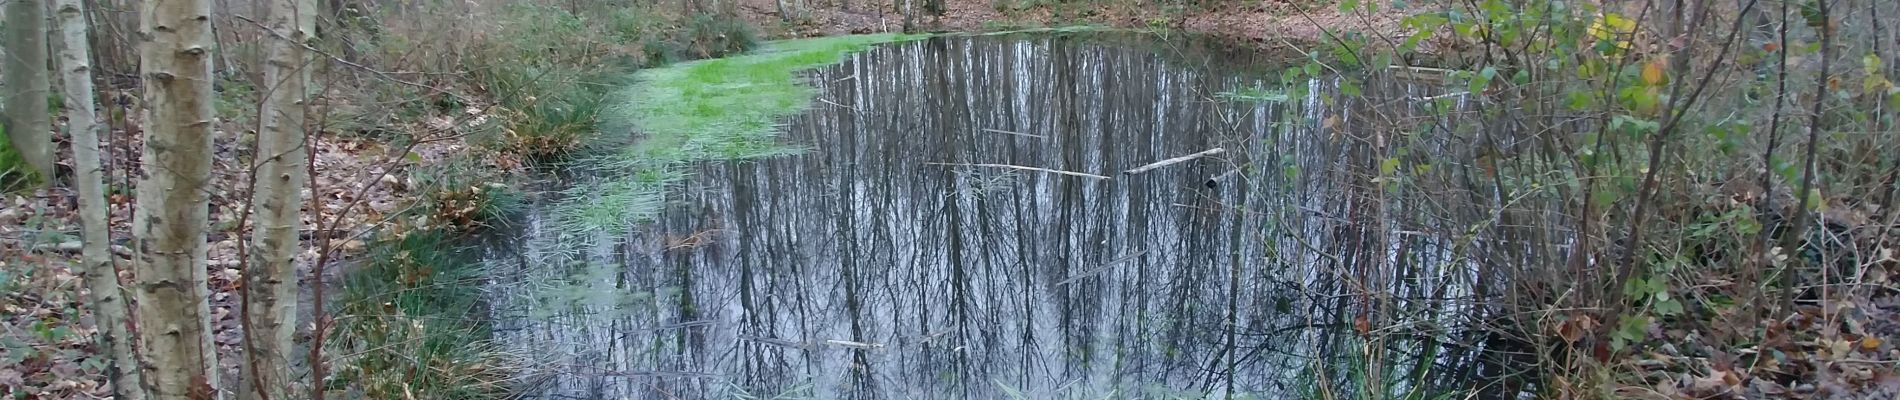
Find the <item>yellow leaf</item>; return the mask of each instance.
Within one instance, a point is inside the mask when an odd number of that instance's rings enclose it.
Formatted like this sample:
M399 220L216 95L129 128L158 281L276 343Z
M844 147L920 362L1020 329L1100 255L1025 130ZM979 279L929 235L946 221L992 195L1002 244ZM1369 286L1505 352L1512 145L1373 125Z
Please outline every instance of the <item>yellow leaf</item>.
M1645 64L1642 70L1642 77L1644 84L1652 86L1659 86L1665 83L1666 75L1664 68L1665 61L1661 59L1654 59Z
M1868 76L1863 83L1863 93L1879 93L1884 91L1891 86L1891 82L1887 80L1884 76L1875 75L1873 76Z
M1630 40L1634 35L1636 28L1636 21L1615 13L1604 13L1599 16L1589 29L1589 33L1598 40L1615 41L1617 50L1627 50L1630 44Z

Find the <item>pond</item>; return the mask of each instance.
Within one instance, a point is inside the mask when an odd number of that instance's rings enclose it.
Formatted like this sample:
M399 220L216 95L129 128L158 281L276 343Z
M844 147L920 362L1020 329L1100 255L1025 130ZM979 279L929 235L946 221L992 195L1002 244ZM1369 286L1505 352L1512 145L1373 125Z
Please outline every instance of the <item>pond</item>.
M1347 100L1324 78L1290 90L1245 67L1272 63L1266 56L1184 37L1096 34L941 37L882 46L802 76L819 91L810 111L784 122L781 142L804 149L798 155L699 164L670 196L664 213L629 237L604 239L572 267L540 264L534 238L564 229L531 217L519 245L504 252L494 286L497 339L550 362L555 373L538 376L532 398L855 398L878 399L1055 398L1286 398L1326 391L1423 392L1497 371L1480 357L1484 339L1460 333L1480 315L1468 301L1481 281L1470 268L1448 268L1446 244L1405 231L1400 210L1372 207L1346 193L1378 192L1354 172L1377 167L1382 153L1352 136L1354 101L1375 105L1428 96L1431 90L1396 81L1362 89L1367 100ZM1192 154L1200 156L1131 174L1132 169Z

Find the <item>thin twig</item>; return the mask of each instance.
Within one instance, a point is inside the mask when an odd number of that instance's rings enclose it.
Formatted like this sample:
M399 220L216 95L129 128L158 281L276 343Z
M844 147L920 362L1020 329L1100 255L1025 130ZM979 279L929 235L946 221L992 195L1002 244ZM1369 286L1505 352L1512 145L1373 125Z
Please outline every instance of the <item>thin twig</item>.
M1823 129L1823 108L1828 97L1833 39L1834 35L1831 18L1829 0L1819 0L1818 11L1823 25L1815 28L1821 32L1820 55L1820 66L1810 118L1804 160L1804 170L1799 191L1795 193L1798 206L1794 211L1796 215L1790 234L1782 238L1782 248L1792 251L1802 238L1813 213L1809 210L1812 197L1816 153L1819 134ZM1783 273L1782 279L1785 287L1792 288L1796 271L1791 270ZM1789 290L1786 297L1787 303L1791 306L1799 292L1795 290ZM1822 312L1824 317L1830 313L1824 306Z
M1779 44L1777 49L1778 57L1777 85L1775 102L1772 108L1767 144L1762 156L1763 170L1758 183L1763 195L1760 208L1762 213L1772 212L1775 194L1773 178L1775 174L1773 158L1779 145L1779 130L1782 120L1782 113L1787 91L1788 54L1788 1L1782 1L1780 9L1781 19L1778 35ZM1760 230L1756 244L1757 253L1752 262L1755 266L1747 271L1750 280L1749 284L1758 289L1761 285L1761 271L1772 264L1769 248L1776 227L1771 225Z

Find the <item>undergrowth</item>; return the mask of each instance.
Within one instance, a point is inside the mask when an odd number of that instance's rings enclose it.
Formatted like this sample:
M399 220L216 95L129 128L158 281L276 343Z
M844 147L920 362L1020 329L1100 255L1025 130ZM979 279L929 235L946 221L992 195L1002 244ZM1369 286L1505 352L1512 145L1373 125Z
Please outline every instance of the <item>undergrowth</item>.
M364 398L412 398L467 399L503 398L517 389L523 370L533 365L530 358L504 350L504 346L489 342L491 335L487 309L479 290L486 276L476 238L506 224L521 208L523 195L501 171L483 167L469 155L463 155L436 165L423 167L412 173L415 202L372 235L358 262L345 268L330 341L324 346L334 368L325 389Z
M333 80L327 88L342 100L328 110L340 117L339 133L400 144L464 137L474 147L449 159L415 167L408 174L414 202L369 237L358 264L346 267L327 351L333 371L325 389L363 398L500 399L521 388L518 379L535 360L489 342L488 312L480 296L484 271L474 239L510 221L523 202L521 169L560 166L600 135L612 90L624 85L624 77L640 69L669 61L742 52L756 45L757 34L729 13L681 16L647 5L600 1L556 6L510 2L437 3L367 13L345 27L364 40L333 44L362 64L393 71L461 71L456 73L388 76L356 72ZM670 179L648 172L653 178L628 181L627 185L662 185Z
M483 138L480 142L503 153L517 155L536 165L558 161L582 147L600 129L599 124L611 90L625 85L622 77L640 68L681 60L723 56L749 50L758 43L757 30L729 15L708 14L668 19L650 8L636 7L618 8L599 19L548 6L515 6L515 18L503 24L509 28L495 47L502 57L489 59L475 68L477 83L495 99L505 125L499 134Z
M493 228L503 228L516 216L526 200L520 189L502 182L509 182L509 178L498 171L481 168L479 162L466 158L456 158L438 165L422 168L411 175L419 197L410 212L413 216L422 218L418 223L424 226L443 227L453 232L480 233Z
M1374 239L1372 248L1448 247L1474 294L1472 324L1486 335L1487 360L1515 371L1483 378L1488 396L1568 398L1702 398L1888 395L1897 388L1878 377L1895 374L1900 296L1895 296L1897 195L1900 89L1893 86L1895 49L1874 43L1896 36L1876 15L1900 12L1891 5L1853 4L1830 12L1826 1L1774 0L1710 4L1687 13L1658 0L1609 4L1495 0L1443 4L1405 18L1401 35L1388 41L1335 32L1306 65L1285 70L1280 81L1298 99L1316 81L1342 94L1339 114L1318 117L1336 140L1366 159L1341 173L1368 184L1346 193L1377 214L1403 216L1385 223L1428 239ZM1361 315L1371 327L1403 327L1381 289L1359 289ZM1346 273L1445 269L1397 257ZM1375 2L1339 2L1342 12L1370 14ZM1275 100L1281 92L1228 94L1229 99ZM1444 94L1418 95L1413 89L1447 83ZM1406 63L1429 59L1439 63L1428 69Z
M364 263L346 274L333 339L326 347L337 367L330 377L328 390L338 390L365 398L421 398L466 399L499 398L512 391L528 357L503 351L501 346L488 342L487 311L477 289L485 276L481 264L452 228L403 228L399 227L383 234L367 252Z
M341 131L375 135L401 135L417 130L402 125L432 119L466 120L480 116L494 119L471 133L469 141L491 152L507 165L558 165L600 130L597 125L610 91L625 85L624 77L640 69L676 61L733 54L757 46L758 32L729 13L680 16L651 5L601 1L562 7L541 4L459 5L431 5L420 13L393 13L380 17L370 45L354 43L373 64L408 70L467 71L405 86L367 80L342 112L350 117ZM412 19L462 13L470 15L443 22L423 23ZM413 30L415 26L429 26L428 30Z

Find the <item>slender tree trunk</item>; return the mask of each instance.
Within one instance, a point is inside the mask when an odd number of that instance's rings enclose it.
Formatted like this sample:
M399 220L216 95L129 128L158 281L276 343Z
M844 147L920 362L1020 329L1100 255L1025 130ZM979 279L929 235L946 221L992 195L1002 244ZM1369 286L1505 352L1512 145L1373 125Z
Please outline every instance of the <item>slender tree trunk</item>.
M11 0L6 4L6 53L4 64L6 134L12 147L41 179L42 184L51 183L54 171L54 157L48 105L49 84L47 66L47 36L44 0Z
M903 14L902 31L904 33L911 33L914 31L913 18L913 14L911 4L911 0L902 0L899 5Z
M133 228L137 270L137 318L145 386L153 399L217 399L216 352L211 343L206 266L206 237L213 128L210 9L210 0L150 0L142 2L140 32L141 75L146 108L142 171L137 189L138 208Z
M86 16L80 0L56 0L56 15L63 42L59 53L68 123L67 130L72 139L75 178L73 184L77 191L82 230L82 271L88 284L102 351L108 356L109 364L107 371L116 399L144 399L127 328L127 309L110 250L110 228L104 192L104 169L101 161L99 141L99 126L94 110L95 103Z
M1789 232L1781 238L1782 251L1791 256L1788 269L1782 273L1782 284L1786 291L1783 310L1792 310L1802 291L1796 287L1798 267L1807 264L1800 259L1802 246L1806 240L1806 233L1813 216L1814 185L1817 145L1826 127L1824 123L1826 99L1831 97L1826 85L1830 80L1830 63L1835 32L1831 25L1833 21L1828 1L1820 1L1817 9L1822 25L1814 27L1820 32L1820 68L1812 104L1803 161L1803 171L1798 189L1795 193L1797 205L1793 211L1795 215ZM1820 288L1825 295L1826 286ZM1828 312L1824 309L1823 316Z
M297 280L294 267L301 227L299 193L307 178L305 137L306 47L315 31L315 0L269 0L269 28L271 32L264 71L265 98L260 106L256 156L258 164L253 175L252 219L253 223L243 300L246 336L243 399L267 400L287 398L293 333L295 329Z

